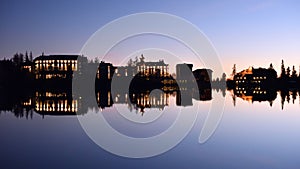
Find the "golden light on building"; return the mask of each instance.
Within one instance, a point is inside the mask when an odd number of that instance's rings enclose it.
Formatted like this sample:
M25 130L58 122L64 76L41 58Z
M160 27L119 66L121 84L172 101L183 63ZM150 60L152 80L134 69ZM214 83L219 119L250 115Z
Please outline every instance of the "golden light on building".
M32 71L32 66L30 65L26 65L22 66L22 69L27 71L31 73Z
M34 61L34 70L36 75L36 79L44 79L63 78L68 78L67 74L70 74L74 72L74 71L78 71L78 63L77 58L80 56L76 55L53 55L45 56L44 55L37 57Z
M160 60L157 62L138 62L136 66L137 72L139 72L142 76L157 75L162 76L160 77L165 77L170 75L169 72L169 65L165 63L164 64L164 60Z

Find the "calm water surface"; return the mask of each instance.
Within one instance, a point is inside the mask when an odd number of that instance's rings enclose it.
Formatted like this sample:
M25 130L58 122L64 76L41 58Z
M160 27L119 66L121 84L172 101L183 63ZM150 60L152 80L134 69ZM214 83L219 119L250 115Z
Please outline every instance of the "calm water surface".
M237 98L234 106L231 92L227 91L225 101L224 113L218 128L209 140L203 144L198 143L199 135L209 111L211 101L193 101L193 106L200 106L201 110L191 131L176 147L162 154L150 158L134 159L117 156L106 151L101 148L91 140L82 128L76 116L59 116L41 115L33 112L32 118L18 118L10 111L0 113L0 129L1 139L0 150L1 168L99 168L209 168L213 169L226 168L299 168L300 146L300 112L299 95L294 102L285 102L283 110L281 106L281 99L279 93L271 108L269 102L250 102ZM176 103L176 96L170 96L169 105L162 111L155 109L151 110L146 108L143 116L139 112L131 111L135 116L146 117L152 111L158 114L157 125L146 124L138 130L135 125L124 127L121 122L125 120L113 107L106 108L101 112L90 111L87 113L102 113L114 128L121 133L136 137L147 137L155 135L168 128L176 118L178 113ZM213 92L213 98L220 97L221 93ZM88 114L78 116L85 118ZM125 109L127 105L119 105Z

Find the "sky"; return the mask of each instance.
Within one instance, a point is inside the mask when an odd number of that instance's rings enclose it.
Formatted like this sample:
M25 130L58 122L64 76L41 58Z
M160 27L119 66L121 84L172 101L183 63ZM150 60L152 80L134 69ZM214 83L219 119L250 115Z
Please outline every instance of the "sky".
M214 46L218 54L224 70L226 74L230 74L232 69L233 64L237 64L237 70L239 71L250 66L259 67L268 67L271 61L279 73L281 60L284 59L287 66L300 66L300 2L287 0L285 1L250 0L246 1L238 0L233 0L225 1L221 0L203 1L199 0L189 1L170 0L134 1L135 0L121 1L114 0L106 1L93 1L67 0L63 1L55 0L50 1L42 0L29 0L25 1L19 0L1 0L0 5L0 58L10 58L17 52L32 51L34 56L39 56L43 51L46 54L78 54L91 35L106 24L120 17L135 13L146 12L160 12L172 14L183 18L197 26L209 39Z

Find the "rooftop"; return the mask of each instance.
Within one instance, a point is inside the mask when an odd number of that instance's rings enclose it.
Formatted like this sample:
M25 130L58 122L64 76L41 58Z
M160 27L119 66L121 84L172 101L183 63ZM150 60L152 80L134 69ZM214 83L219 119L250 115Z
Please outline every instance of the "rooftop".
M81 55L41 55L34 59L34 61L37 60L77 60L77 58Z

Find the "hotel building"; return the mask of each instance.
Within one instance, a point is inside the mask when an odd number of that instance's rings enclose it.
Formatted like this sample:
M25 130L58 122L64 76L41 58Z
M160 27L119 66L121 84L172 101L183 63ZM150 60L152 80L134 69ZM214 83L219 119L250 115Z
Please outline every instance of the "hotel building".
M84 57L77 55L53 55L45 56L47 55L42 55L34 59L34 63L35 79L45 80L50 79L68 79L72 78L73 72L79 70L81 66L81 62L78 62L79 57L84 58ZM88 61L87 60L86 57L84 60Z

